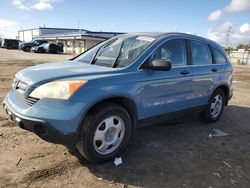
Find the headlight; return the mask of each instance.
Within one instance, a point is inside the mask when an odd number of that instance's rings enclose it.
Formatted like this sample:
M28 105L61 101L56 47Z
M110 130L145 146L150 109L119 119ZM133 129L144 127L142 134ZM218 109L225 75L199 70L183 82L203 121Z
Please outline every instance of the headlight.
M30 95L30 97L42 99L40 98L48 98L63 99L67 99L76 91L83 85L88 81L80 80L73 80L65 81L61 80L63 81L56 81L47 83L36 88Z

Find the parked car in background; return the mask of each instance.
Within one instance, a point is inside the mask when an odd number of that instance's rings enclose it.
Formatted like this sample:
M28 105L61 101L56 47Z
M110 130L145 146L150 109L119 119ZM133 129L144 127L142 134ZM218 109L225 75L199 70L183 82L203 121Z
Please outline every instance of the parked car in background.
M63 48L60 46L56 44L50 43L45 43L39 46L35 46L31 48L31 52L42 53L57 53L55 54L61 53L63 52Z
M5 98L3 104L7 114L22 128L34 132L46 141L62 144L70 148L76 148L88 160L98 162L113 159L125 147L129 140L131 131L141 126L159 122L188 113L192 117L194 112L200 111L204 121L212 123L220 119L224 109L233 94L232 84L233 78L232 71L232 65L223 48L215 42L201 37L179 33L136 33L116 36L93 47L77 57L73 60L39 65L22 70L15 75L11 89Z
M1 42L1 46L2 48L13 49L18 49L19 47L19 43L20 41L16 39L2 39Z
M55 43L58 45L63 49L64 48L64 44L59 42L60 43Z
M21 49L26 52L30 52L31 48L35 46L39 46L45 43L49 43L48 42L47 40L32 40L34 41L22 43L20 46L20 50Z

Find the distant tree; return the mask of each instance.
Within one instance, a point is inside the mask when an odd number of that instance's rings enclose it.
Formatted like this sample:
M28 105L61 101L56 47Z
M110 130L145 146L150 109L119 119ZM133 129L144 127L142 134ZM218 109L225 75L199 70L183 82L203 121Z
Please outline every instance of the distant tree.
M228 48L224 47L224 49L227 53L232 51L235 50L235 49L231 47L226 47Z
M236 47L237 51L239 49L243 49L247 50L248 49L248 45L240 44Z

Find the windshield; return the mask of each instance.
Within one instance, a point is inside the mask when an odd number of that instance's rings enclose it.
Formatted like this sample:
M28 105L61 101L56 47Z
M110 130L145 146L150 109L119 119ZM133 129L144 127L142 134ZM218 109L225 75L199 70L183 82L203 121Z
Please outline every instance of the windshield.
M132 37L127 37L117 38L100 44L87 51L74 60L78 61L93 64L100 66L111 67L113 68L118 67L125 67L132 63L155 39L155 38L150 37L146 36L134 36Z
M39 44L39 41L34 41L31 43L35 44Z
M45 43L41 45L39 45L47 49L48 48L49 48L50 43Z

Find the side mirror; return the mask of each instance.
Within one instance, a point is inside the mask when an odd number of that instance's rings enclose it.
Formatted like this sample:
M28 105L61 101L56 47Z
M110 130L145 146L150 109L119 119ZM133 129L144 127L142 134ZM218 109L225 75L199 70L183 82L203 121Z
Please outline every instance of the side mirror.
M172 66L171 62L170 62L166 60L162 60L158 59L159 60L153 60L152 64L147 66L146 69L152 70L167 71L171 69L172 67Z

